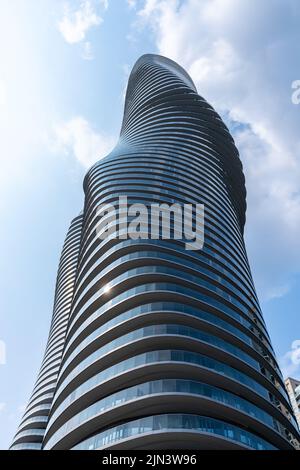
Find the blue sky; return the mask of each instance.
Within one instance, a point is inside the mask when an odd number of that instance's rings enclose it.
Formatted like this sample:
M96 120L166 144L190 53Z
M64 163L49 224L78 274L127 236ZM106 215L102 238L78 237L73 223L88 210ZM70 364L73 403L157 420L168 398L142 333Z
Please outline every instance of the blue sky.
M81 210L83 202L82 179L89 165L105 155L116 142L121 123L126 82L131 68L141 54L151 52L161 53L177 61L188 70L201 94L219 111L234 134L245 169L248 197L246 240L251 267L272 341L285 374L300 378L300 327L299 323L300 257L299 229L300 225L300 138L299 134L300 106L292 103L292 82L300 78L300 6L298 0L177 0L71 0L2 0L0 7L0 213L1 221L0 242L1 258L0 283L0 348L5 344L6 354L0 358L0 448L8 448L33 385L41 360L50 322L56 273L61 247L70 220Z

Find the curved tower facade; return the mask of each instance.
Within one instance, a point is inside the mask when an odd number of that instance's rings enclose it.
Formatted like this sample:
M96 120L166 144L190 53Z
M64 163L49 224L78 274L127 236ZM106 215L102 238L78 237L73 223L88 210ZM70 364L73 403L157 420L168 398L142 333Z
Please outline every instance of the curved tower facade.
M244 178L238 152L230 133L218 114L197 92L192 80L182 68L171 60L155 55L145 55L138 60L131 73L127 90L123 122L119 141L113 151L89 170L84 180L85 202L83 214L73 222L63 251L57 284L54 313L45 358L29 404L11 448L74 449L191 449L291 449L298 446L298 430L257 298L249 266L243 238L246 204ZM122 212L119 197L126 198L128 206L137 204L149 207L154 204L205 204L204 243L202 250L187 250L183 239L152 237L149 220L142 236L134 239L126 236L124 225L114 226L111 213L99 218L98 205L115 205L118 217ZM112 229L108 237L100 237L109 225ZM161 218L157 227L160 234L162 222Z
M72 300L75 280L76 276L81 234L82 220L82 214L72 220L65 241L61 255L57 276L53 312L49 335L41 367L28 404L16 434L11 448L16 450L29 449L41 449L42 443L55 390L64 347L66 333Z

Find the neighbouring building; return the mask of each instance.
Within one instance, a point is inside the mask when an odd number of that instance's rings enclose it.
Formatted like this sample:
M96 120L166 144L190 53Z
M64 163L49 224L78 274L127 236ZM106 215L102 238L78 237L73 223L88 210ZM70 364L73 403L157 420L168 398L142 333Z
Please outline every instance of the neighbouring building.
M290 377L288 377L285 381L285 385L289 395L290 399L299 428L300 430L300 380L297 380Z

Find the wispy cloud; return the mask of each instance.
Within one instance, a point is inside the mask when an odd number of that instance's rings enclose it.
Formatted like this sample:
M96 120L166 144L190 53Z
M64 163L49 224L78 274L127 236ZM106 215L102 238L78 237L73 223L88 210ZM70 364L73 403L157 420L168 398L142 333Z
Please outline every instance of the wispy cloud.
M81 50L81 55L83 59L87 60L91 60L95 57L94 56L91 43L89 41L85 41L82 45Z
M241 2L234 0L146 0L136 14L141 26L150 28L159 52L179 62L189 71L200 93L213 104L225 118L232 129L241 154L246 176L248 203L246 234L250 261L255 259L254 274L260 295L266 299L287 294L294 274L299 272L300 260L299 228L300 224L300 139L299 134L300 108L291 103L291 82L299 77L296 45L300 40L300 12L297 0L262 2L258 0L245 0ZM237 121L240 125L235 127Z
M6 407L6 403L4 402L0 402L0 412L2 412Z
M80 164L87 168L98 160L106 156L112 149L115 143L114 138L95 131L87 120L80 115L58 125L54 126L54 135L52 141L52 148L54 148L56 152L61 152L65 154L74 156Z
M127 0L127 3L130 9L135 9L137 6L137 0Z
M72 10L70 3L65 4L63 17L58 23L58 28L61 33L66 41L70 44L74 44L80 42L84 40L87 32L91 27L99 25L103 21L101 17L96 13L92 4L89 0L84 0L80 5L78 9Z
M90 42L86 40L86 36L91 28L99 26L104 21L97 10L101 7L105 11L108 7L108 0L98 0L97 2L94 0L83 0L75 7L69 2L64 5L64 11L62 19L57 23L58 30L60 31L66 42L72 45L74 44L83 43L81 48L82 58L90 60L93 57L92 52L92 47Z
M279 361L284 377L289 377L296 378L300 379L300 339L293 341L291 345L291 349L283 356L279 359Z

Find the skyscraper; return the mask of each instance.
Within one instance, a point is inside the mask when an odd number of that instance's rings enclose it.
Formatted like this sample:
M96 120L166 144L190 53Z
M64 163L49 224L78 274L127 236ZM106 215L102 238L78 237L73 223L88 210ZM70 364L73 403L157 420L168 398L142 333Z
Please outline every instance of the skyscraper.
M298 444L299 437L293 412L265 325L253 283L243 239L246 204L245 182L239 155L229 131L215 110L198 94L190 77L179 65L164 57L149 54L141 57L133 67L127 89L123 122L119 140L112 152L89 169L84 181L85 202L82 214L73 220L64 245L57 278L53 318L44 359L29 403L11 448L16 449L155 449L162 448L235 449L291 449ZM100 205L115 205L120 216L120 197L127 198L127 203L148 206L152 204L203 204L205 208L203 249L187 250L183 239L144 236L132 238L125 235L122 224L115 229L109 213L100 219L98 211ZM103 221L113 227L112 233L103 238ZM164 216L159 219L159 235Z

